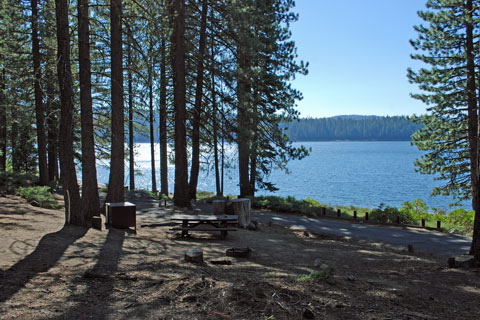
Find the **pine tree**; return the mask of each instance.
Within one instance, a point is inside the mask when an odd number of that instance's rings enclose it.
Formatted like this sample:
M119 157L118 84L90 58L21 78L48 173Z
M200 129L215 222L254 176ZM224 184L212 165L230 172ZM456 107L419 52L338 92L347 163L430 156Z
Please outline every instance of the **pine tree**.
M111 118L111 160L109 181L109 185L106 202L123 202L124 200L124 142L124 113L123 94L122 35L122 0L111 0L110 9L111 31L111 100L112 107Z
M57 64L59 86L61 95L61 109L60 132L62 133L60 137L60 171L64 194L66 215L66 223L70 223L76 225L85 225L85 221L83 216L75 165L74 160L73 138L74 122L73 124L74 102L73 84L71 71L70 54L70 40L68 18L68 5L66 0L56 0L57 41L58 47L58 66Z
M430 66L416 72L409 70L409 79L420 86L424 93L412 95L428 105L428 115L412 118L425 126L413 135L413 143L420 149L428 152L415 163L421 173L438 173L439 179L447 181L444 186L434 189L433 194L452 195L460 200L472 199L472 206L475 211L475 222L471 253L475 255L475 260L480 261L480 204L478 132L478 117L480 97L477 96L480 52L479 37L479 0L429 0L426 5L428 10L423 11L418 14L428 25L414 27L419 35L417 40L412 41L413 48L421 52L412 56Z

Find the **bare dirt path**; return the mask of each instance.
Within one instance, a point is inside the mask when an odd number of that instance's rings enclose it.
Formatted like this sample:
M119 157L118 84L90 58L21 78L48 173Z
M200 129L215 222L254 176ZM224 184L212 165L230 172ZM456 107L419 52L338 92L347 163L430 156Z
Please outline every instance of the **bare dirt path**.
M260 223L260 231L239 230L229 233L228 240L221 240L215 235L197 235L188 239L181 238L157 217L166 216L178 210L172 207L157 206L139 210L138 224L143 225L136 234L122 230L87 230L73 226L63 227L63 211L36 208L13 196L1 196L0 204L0 319L269 319L350 319L478 319L480 315L478 304L480 297L480 275L476 270L446 269L444 260L432 255L419 253L411 254L378 245L293 231L280 226ZM332 268L334 274L331 282L321 278L305 282L298 281L298 277L316 269L312 263L317 259ZM253 247L254 253L249 259L237 259L224 256L228 247ZM183 256L188 248L203 249L205 262L201 264L184 263ZM231 261L231 265L214 265L211 260Z

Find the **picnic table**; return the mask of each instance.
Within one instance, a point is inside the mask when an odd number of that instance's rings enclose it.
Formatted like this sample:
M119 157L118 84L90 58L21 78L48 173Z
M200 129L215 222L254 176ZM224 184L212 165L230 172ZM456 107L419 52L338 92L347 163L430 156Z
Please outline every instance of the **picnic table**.
M229 231L236 231L236 229L230 226L237 223L238 219L238 215L197 215L180 214L176 215L172 215L171 220L174 221L181 222L181 226L172 228L170 230L178 231L182 231L182 237L188 237L190 232L203 232L220 231L222 239L225 239Z

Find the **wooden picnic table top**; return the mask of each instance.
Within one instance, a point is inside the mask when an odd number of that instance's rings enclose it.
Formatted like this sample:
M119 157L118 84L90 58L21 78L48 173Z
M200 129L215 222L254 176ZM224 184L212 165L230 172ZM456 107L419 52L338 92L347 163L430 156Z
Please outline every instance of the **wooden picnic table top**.
M237 221L239 216L235 215L196 215L180 214L176 214L171 217L171 220L182 221Z

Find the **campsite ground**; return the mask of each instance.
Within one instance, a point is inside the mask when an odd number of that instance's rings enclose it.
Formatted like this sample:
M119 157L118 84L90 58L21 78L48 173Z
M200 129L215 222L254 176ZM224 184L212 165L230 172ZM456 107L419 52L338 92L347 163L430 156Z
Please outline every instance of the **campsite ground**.
M196 234L188 239L181 238L165 223L155 223L155 213L173 213L176 209L172 207L156 207L137 217L140 227L137 234L113 229L98 231L63 225L64 215L62 210L52 210L33 207L19 197L0 195L0 319L247 319L300 319L304 318L329 319L479 319L480 275L479 270L447 269L445 258L418 253L411 253L352 239L330 237L292 230L273 224L260 223L258 231L241 230L230 232L227 240L221 240L215 235ZM325 277L310 281L298 281L299 277L317 269L312 265L317 258L335 272L333 278ZM184 262L183 255L188 248L203 249L205 262L199 265ZM254 251L250 258L237 259L224 256L228 247L251 247ZM211 260L230 260L232 265L214 265Z

